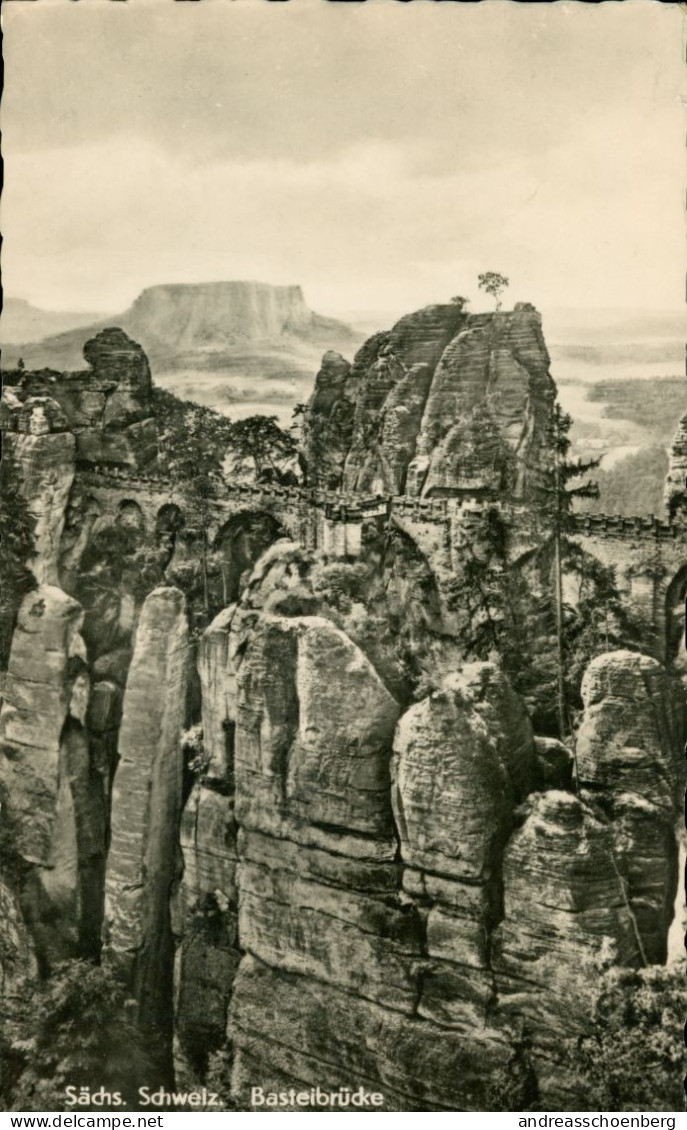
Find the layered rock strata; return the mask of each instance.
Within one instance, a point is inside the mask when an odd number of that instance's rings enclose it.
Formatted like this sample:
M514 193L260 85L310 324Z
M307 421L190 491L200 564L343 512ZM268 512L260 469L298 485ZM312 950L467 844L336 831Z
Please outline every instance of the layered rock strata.
M449 343L435 372L424 413L417 445L418 458L408 475L418 483L426 466L421 493L427 495L465 486L470 489L481 484L499 489L507 487L522 495L528 485L536 484L538 467L545 466L550 439L548 432L556 388L549 373L549 359L541 329L541 316L530 306L521 303L514 311L470 316L466 328ZM481 450L486 429L480 417L473 443L464 433L476 411L490 416L496 438L514 458L514 479L511 483L493 480L503 469L498 466L499 451Z
M34 531L35 556L27 563L34 573L39 583L58 586L58 562L67 506L75 475L75 436L66 430L52 434L48 430L8 436L5 440L7 449L21 469L21 488L29 510L36 520Z
M425 920L427 956L431 959L422 980L417 1012L446 1026L469 1032L485 1024L496 1003L490 965L490 932L501 917L502 884L501 856L513 824L515 803L524 795L532 778L534 753L532 730L522 705L493 664L474 664L445 679L441 689L408 710L399 722L395 742L393 801L403 864L403 886Z
M80 605L54 586L42 586L24 598L13 637L0 720L0 783L4 824L11 833L12 849L22 861L21 901L25 917L35 937L40 959L46 962L74 955L93 956L98 954L106 828L106 806L102 780L91 758L85 722L90 695L85 648L80 632L83 616Z
M510 313L466 315L460 303L429 307L403 318L390 332L373 335L358 352L352 366L326 354L306 415L303 443L313 482L368 494L440 496L461 493L511 493L520 497L537 484L548 459L551 415L555 391L538 313L529 304L520 304Z
M348 997L351 1008L374 1011L373 1005L411 1016L416 1003L416 966L421 957L420 922L412 907L400 897L390 797L389 763L392 737L400 709L365 656L345 634L321 617L285 618L263 613L254 628L238 668L235 754L240 946L250 956L242 960L232 1002L231 1032L235 1051L235 1093L245 1103L244 1082L253 1071L253 1078L272 1077L275 1067L295 1082L319 1074L322 1086L342 1075L324 1047L305 1077L295 1063L315 1049L318 1015ZM259 1001L253 995L257 986L252 969L284 982L283 996L292 980L304 980L303 991L319 1002L318 1011L303 1013L301 1022L309 1036L301 1043L295 1030L287 1038L288 1001L271 1032L249 1021ZM283 1035L288 1042L283 1055L274 1055Z
M677 883L677 843L674 831L681 807L684 779L681 747L685 724L684 692L679 682L668 674L656 660L627 650L603 654L590 663L581 686L585 709L576 745L580 779L592 798L612 820L615 839L614 853L620 864L627 867L627 894L644 958L651 963L664 963Z
M202 695L203 747L204 763L199 770L182 815L180 833L183 873L173 904L172 924L177 943L175 962L175 1062L177 1078L197 1083L207 1068L209 1055L226 1045L227 1012L240 955L238 951L237 833L234 809L234 738L236 707L235 671L230 652L230 627L235 611L233 606L220 613L204 634L197 659Z
M384 1110L490 1110L522 1027L526 1028L542 1104L568 1110L585 1099L566 1090L560 1048L582 1029L601 964L663 962L676 885L674 822L679 805L684 696L655 661L631 652L605 654L591 664L583 686L585 710L575 749L582 795L572 795L572 751L552 739L535 739L525 710L496 663L465 663L455 642L436 575L457 576L457 530L428 518L378 515L364 530L362 561L341 562L330 539L326 555L281 540L247 568L280 527L273 516L250 516L270 529L254 553L236 546L224 599L241 598L216 618L201 642L198 666L202 704L190 696L185 601L177 589L157 588L142 607L136 557L168 503L157 494L92 496L71 486L75 458L146 466L150 373L141 349L115 330L87 344L88 374L72 374L59 390L52 374L30 374L6 402L30 506L38 518L37 590L24 600L14 636L0 719L0 813L6 886L0 886L9 949L0 956L8 993L22 974L69 956L98 957L107 841L107 954L138 995L140 1020L168 1050L174 1006L177 1081L202 1085L219 1061L236 1105L248 1108L249 1088L364 1086L384 1094ZM469 319L458 304L425 309L365 344L352 366L337 354L326 355L305 426L318 474L354 490L434 494L502 488L524 493L543 463L552 391L537 313L530 308ZM203 722L181 741L190 702ZM476 541L475 527L461 517L461 536Z
M35 446L36 473L48 474L46 486L55 487L48 464L60 461L56 442L30 445L27 440L62 432L63 462L68 454L82 463L124 465L141 468L154 462L157 456L157 429L151 406L152 381L147 357L140 345L116 326L101 330L83 346L83 353L88 369L62 374L49 369L13 371L3 375L8 388L3 397L2 428L7 431L19 433L17 457L30 468L30 449ZM44 505L55 517L64 515L64 504L43 491Z
M185 924L180 933L177 991L178 1064L199 1081L214 1051L230 1074L234 1104L249 1110L250 1089L365 1086L381 1093L387 1110L490 1109L524 1025L541 1100L558 1110L585 1101L566 1087L560 1050L586 1023L601 963L642 964L642 943L631 898L633 872L643 872L646 848L636 835L630 851L621 852L623 811L603 809L597 795L580 800L571 793L572 751L550 739L535 739L524 707L495 663L456 664L436 691L403 712L386 689L371 656L332 621L331 584L336 575L289 542L279 542L259 562L239 604L220 614L204 637L200 658L206 739L204 778L193 789L183 819ZM679 748L678 714L659 725L667 751ZM643 685L632 685L624 710L642 713ZM633 656L639 669L653 662Z
M525 1025L532 1043L532 1057L538 1080L539 1095L546 1109L577 1109L582 1097L569 1089L560 1059L564 1041L578 1035L590 1013L595 985L604 958L622 965L637 965L641 961L631 915L624 893L625 866L614 854L614 830L607 820L598 819L592 809L570 793L555 791L533 795L523 812L524 822L511 838L503 855L504 914L493 936L492 962L503 1023L510 1021L514 1031Z

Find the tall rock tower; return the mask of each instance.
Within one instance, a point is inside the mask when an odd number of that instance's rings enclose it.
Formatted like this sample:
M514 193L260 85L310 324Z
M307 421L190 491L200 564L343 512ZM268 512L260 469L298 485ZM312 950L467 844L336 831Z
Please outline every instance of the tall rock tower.
M374 334L359 351L350 367L338 355L326 354L308 409L304 432L306 456L319 485L359 493L443 497L465 494L506 494L523 498L548 461L550 424L555 394L539 313L528 303L518 303L513 311L468 315L458 302L428 307L402 318L391 331Z

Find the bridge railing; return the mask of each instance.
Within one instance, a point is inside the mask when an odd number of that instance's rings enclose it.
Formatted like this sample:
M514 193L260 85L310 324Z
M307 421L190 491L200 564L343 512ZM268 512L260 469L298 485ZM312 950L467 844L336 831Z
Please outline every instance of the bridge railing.
M653 515L642 515L634 516L610 514L573 514L571 518L574 531L582 535L614 538L671 539L677 536L678 528Z
M529 508L512 500L485 499L477 495L437 498L420 498L403 495L365 495L293 485L242 483L225 483L217 497L217 503L238 501L243 504L258 509L294 503L300 507L321 509L329 521L361 522L373 517L398 515L414 521L444 522L451 516L468 522L478 517L496 504L524 514ZM673 539L679 534L677 527L653 515L629 515L580 513L570 516L574 532L582 536L629 539ZM144 472L111 464L99 463L77 464L77 472L94 485L99 481L105 486L111 485L133 489L165 489L183 496L183 487L162 473Z

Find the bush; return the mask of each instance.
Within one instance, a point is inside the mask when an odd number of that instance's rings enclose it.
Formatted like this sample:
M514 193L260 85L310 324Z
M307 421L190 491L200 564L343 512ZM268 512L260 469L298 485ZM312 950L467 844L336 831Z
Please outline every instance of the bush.
M590 1028L576 1040L569 1042L566 1069L579 1080L580 1089L587 1097L587 1109L606 1111L666 1112L684 1110L685 1049L683 1035L685 1008L685 970L651 965L643 970L613 969L604 975L599 993L594 1003Z
M79 961L71 961L58 965L48 980L26 980L21 987L14 1016L4 1022L1 1041L4 1064L13 1066L3 1081L2 1096L6 1109L22 1111L69 1111L65 1091L66 1086L89 1088L92 1093L102 1086L107 1091L121 1093L123 1103L132 1108L138 1103L138 1086L155 1084L162 1076L154 1061L155 1047L149 1036L144 1037L135 1024L135 1003L129 999L110 969ZM104 1108L79 1104L79 1110Z

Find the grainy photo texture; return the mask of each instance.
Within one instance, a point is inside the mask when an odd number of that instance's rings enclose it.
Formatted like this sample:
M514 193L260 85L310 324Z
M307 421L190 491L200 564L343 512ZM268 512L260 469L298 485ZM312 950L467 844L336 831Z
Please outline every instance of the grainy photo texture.
M4 5L4 150L0 555L0 1108L8 1112L683 1111L684 895L683 750L686 736L687 432L684 363L684 47L681 9L649 0L601 5L303 0L12 0Z

